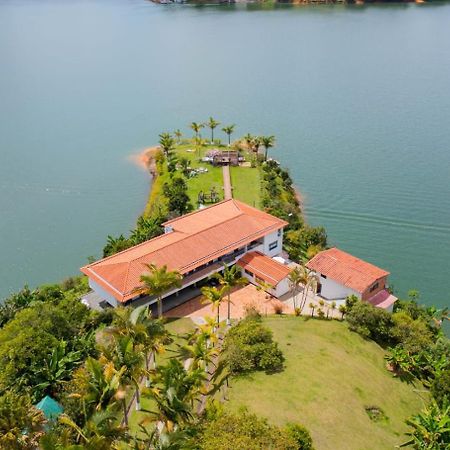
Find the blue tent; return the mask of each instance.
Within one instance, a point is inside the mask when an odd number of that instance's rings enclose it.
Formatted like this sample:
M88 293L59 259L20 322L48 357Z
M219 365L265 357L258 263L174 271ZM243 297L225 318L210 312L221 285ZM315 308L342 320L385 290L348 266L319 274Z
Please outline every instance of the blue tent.
M39 403L34 406L42 411L47 420L52 420L57 419L59 415L63 413L63 409L61 405L49 396L45 396Z

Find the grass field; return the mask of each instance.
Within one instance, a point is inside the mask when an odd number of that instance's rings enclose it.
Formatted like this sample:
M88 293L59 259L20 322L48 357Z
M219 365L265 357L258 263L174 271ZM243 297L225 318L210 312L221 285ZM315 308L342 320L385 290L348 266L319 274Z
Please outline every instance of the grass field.
M187 179L188 193L194 209L198 207L197 201L199 192L209 193L213 186L218 194L219 200L223 200L224 195L223 190L223 183L222 168L213 166L207 163L200 162L200 159L210 150L218 147L210 145L198 149L191 143L186 144L176 145L175 152L179 158L187 158L190 162L190 168L197 168L202 167L208 169L208 172L199 174L195 177ZM231 167L231 180L233 188L233 197L259 208L260 194L261 189L260 180L260 172L258 168L244 167ZM157 177L154 181L145 211L147 215L151 212L153 205L158 204L162 193L162 185L169 180L169 175L167 171L162 175Z
M296 422L305 425L313 436L315 448L319 450L377 450L390 449L406 440L404 434L406 430L405 419L421 409L426 394L417 389L394 378L385 368L383 350L373 342L365 341L356 334L349 332L344 323L333 321L306 320L294 317L274 317L263 320L273 332L286 358L286 367L283 372L271 375L260 373L244 378L235 379L232 383L226 408L234 411L245 405L250 411L265 417L274 424L283 425L288 422ZM377 422L372 422L365 410L365 406L375 406L382 409L388 419Z

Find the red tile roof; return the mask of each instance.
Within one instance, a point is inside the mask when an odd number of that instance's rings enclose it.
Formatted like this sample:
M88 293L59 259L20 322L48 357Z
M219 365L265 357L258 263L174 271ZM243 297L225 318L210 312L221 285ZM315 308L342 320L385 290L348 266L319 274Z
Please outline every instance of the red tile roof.
M131 248L81 268L81 271L97 283L120 302L126 301L139 294L139 289L143 287L139 277L145 270L144 264L152 263L158 266L167 265L169 270L178 270L182 275L200 266L281 228L287 225L285 221L251 207L232 198L167 222L163 225L172 227L173 231L150 240Z
M288 276L291 271L290 268L259 252L248 252L236 263L242 268L251 272L258 277L274 287L280 282Z
M308 268L358 292L362 293L375 282L390 273L373 265L336 248L333 248L320 252L307 263Z

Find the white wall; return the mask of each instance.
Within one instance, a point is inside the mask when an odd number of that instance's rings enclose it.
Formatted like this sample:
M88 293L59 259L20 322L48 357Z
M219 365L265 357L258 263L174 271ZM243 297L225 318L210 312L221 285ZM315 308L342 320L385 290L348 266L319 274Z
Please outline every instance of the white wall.
M290 289L289 281L287 277L286 278L279 282L276 287L275 289L275 293L274 295L278 298L287 293Z
M111 306L116 307L118 306L118 302L112 295L108 293L98 284L90 278L89 279L89 285L93 291L94 291L101 297L111 305Z
M322 286L320 295L326 299L333 300L344 299L348 296L355 295L359 298L361 298L361 294L356 291L336 282L336 281L332 280L328 278L324 279L321 275L320 278L320 282Z
M263 253L271 257L275 256L280 255L282 251L283 239L283 231L282 229L279 237L278 235L278 231L276 231L265 236L264 235L263 244ZM277 247L272 250L268 250L271 243L275 242L276 241L277 243Z

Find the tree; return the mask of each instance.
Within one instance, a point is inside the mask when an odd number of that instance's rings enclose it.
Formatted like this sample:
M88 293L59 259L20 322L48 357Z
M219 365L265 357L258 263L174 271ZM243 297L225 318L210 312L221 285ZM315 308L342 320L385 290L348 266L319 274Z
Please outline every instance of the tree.
M274 147L275 143L275 136L262 136L261 139L262 145L264 146L265 150L264 160L267 161L267 158L269 149Z
M447 401L450 405L450 367L441 373L433 382L431 386L431 392L437 403L441 406Z
M174 148L175 144L175 142L173 138L170 134L171 133L163 133L159 135L160 138L159 143L163 151L166 158L168 158Z
M222 131L226 133L228 137L228 146L232 145L231 144L231 136L234 131L235 127L234 123L233 125L226 126L222 128Z
M185 157L183 157L179 159L179 164L182 172L185 177L189 177L188 176L190 172L190 165L191 161L187 158Z
M200 131L204 126L203 124L195 122L192 122L190 126L193 131L195 132L195 137L198 138L200 137Z
M240 269L235 265L231 266L224 265L223 273L218 272L213 277L217 279L227 295L227 325L231 324L231 310L231 302L230 297L231 291L234 287L238 286L242 286L248 283L248 281L246 278L242 277Z
M253 152L257 155L259 152L259 148L261 147L262 143L262 137L260 136L254 136L252 140L252 146Z
M179 129L178 129L174 131L174 135L176 138L177 139L177 143L179 144L181 143L182 133Z
M158 307L158 317L161 318L163 314L162 303L162 295L171 289L181 287L182 279L182 275L177 271L168 271L167 266L165 265L159 268L154 264L145 264L148 270L148 273L142 274L140 278L141 281L144 285L145 289L149 295L153 295L157 297Z
M189 196L187 193L188 188L186 183L184 179L179 177L175 177L169 182L164 183L163 188L163 192L165 196L168 200L168 207L170 212L180 215L182 215L192 210L192 205L191 205Z
M201 289L201 291L204 297L204 303L208 303L212 305L213 310L217 310L217 326L219 326L220 320L220 306L223 300L225 293L226 288L219 289L216 287L212 287L206 286Z
M448 450L450 441L450 406L447 401L440 407L433 399L430 404L422 412L405 421L411 427L411 431L407 433L411 438L408 442L404 443L400 447L410 446L415 449L420 450Z
M412 377L414 368L414 362L409 353L400 346L396 346L396 347L388 349L388 354L384 357L390 369L397 375L401 377Z
M288 279L291 291L293 295L293 304L295 310L297 308L297 304L296 302L298 293L303 280L302 273L299 267L297 265L290 273L288 277Z
M301 311L304 309L310 288L314 293L317 289L317 277L315 273L307 268L307 267L303 265L299 265L298 268L299 273L298 278L299 283L303 284L303 288L302 299L300 307Z
M38 448L39 441L43 434L43 426L46 422L43 413L37 409L32 405L30 397L26 395L19 395L12 391L6 391L0 398L0 448L4 450L33 450Z
M211 144L215 143L214 142L214 129L221 124L217 121L212 118L214 117L210 117L207 123L207 125L211 130Z
M302 425L289 423L286 427L288 433L296 442L298 446L297 449L302 450L313 450L313 443L312 438L308 430Z
M135 244L129 239L125 238L123 233L116 238L110 235L109 234L107 238L107 242L103 250L103 258L107 257L122 251L129 248Z

